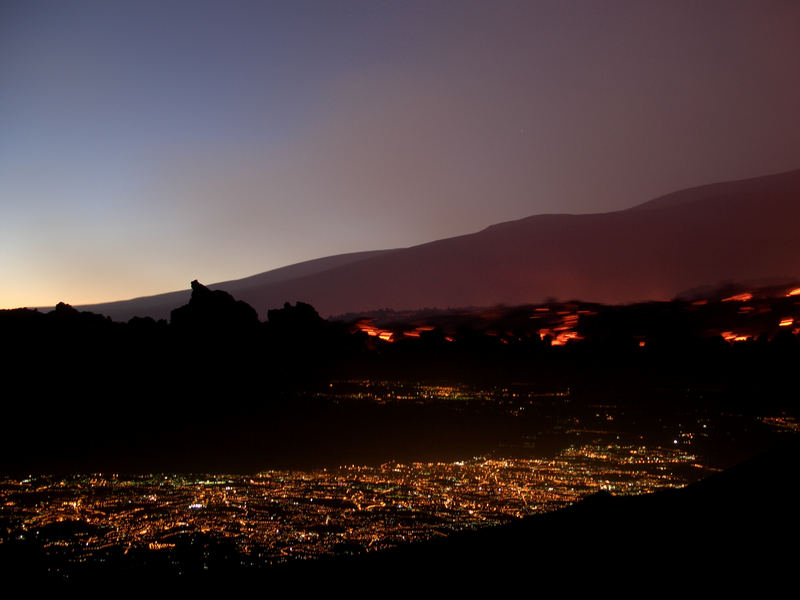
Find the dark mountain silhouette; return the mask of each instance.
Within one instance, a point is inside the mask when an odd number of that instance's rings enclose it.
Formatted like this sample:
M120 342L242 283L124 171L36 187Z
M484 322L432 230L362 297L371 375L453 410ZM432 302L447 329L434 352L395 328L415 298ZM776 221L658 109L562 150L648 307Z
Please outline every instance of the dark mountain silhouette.
M800 221L800 170L786 173L689 189L659 198L625 211L585 215L547 214L498 224L476 233L432 242L409 248L331 257L212 286L232 293L255 308L263 318L269 308L299 299L313 304L323 316L387 307L404 309L535 303L551 297L613 303L671 299L684 290L720 282L796 278L800 273L800 238L795 224ZM138 316L166 317L167 309L186 301L163 295L123 302L95 305L85 308L121 319Z

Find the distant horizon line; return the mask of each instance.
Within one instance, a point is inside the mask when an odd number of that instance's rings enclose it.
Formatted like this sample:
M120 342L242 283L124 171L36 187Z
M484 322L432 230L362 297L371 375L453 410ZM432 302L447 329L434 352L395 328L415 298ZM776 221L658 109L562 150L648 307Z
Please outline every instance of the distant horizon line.
M439 242L477 234L495 227L543 216L584 216L613 214L633 210L667 197L687 191L728 184L734 184L754 180L798 173L800 168L783 170L761 175L720 181L678 189L635 204L626 208L604 211L580 213L574 212L543 212L504 221L499 221L470 232L439 238L405 246L365 250L357 250L325 255L289 263L253 274L230 278L206 284L210 287L231 284L282 270L336 258L357 255L373 255L423 246ZM50 304L34 303L22 306L0 306L0 310L27 308L39 310L51 309L59 303L64 302L76 307L90 307L102 305L134 302L158 296L188 293L188 288L140 294L133 296L109 300L86 302L67 302L62 299ZM192 276L189 281L198 278Z

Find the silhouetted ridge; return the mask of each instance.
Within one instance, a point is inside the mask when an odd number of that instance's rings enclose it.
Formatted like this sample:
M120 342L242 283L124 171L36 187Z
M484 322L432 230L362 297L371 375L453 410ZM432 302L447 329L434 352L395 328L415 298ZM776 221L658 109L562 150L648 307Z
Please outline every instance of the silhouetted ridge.
M545 302L549 298L616 304L668 299L683 291L724 282L795 280L800 277L800 240L795 227L800 217L800 170L782 174L683 190L631 209L599 214L538 215L495 225L479 232L431 242L407 248L333 261L315 261L313 268L292 267L291 277L271 272L236 282L227 282L223 287L254 307L262 315L288 298L301 298L313 304L323 316L382 309L415 310L424 307L456 307L510 305ZM95 306L94 310L113 316L160 316L153 306L167 297Z
M63 302L59 302L54 309L57 315L75 315L79 314L79 311L68 304Z
M141 318L121 323L62 304L48 313L27 309L0 311L0 361L8 389L0 447L0 474L11 472L257 470L280 461L299 461L316 466L331 459L353 461L353 454L373 460L389 447L441 448L464 443L473 448L481 438L471 433L473 415L484 427L485 412L453 415L440 405L420 408L436 426L425 427L411 406L376 406L293 403L295 390L324 390L331 381L409 381L456 382L487 386L534 382L538 390L571 390L569 409L597 392L616 398L648 396L650 405L663 395L673 402L697 402L765 415L778 414L796 395L796 370L800 354L800 282L774 289L774 297L751 288L747 300L681 301L623 306L571 303L503 307L471 312L435 312L425 315L376 314L341 322L326 322L309 303L300 302L269 311L269 321L261 324L248 304L194 282L189 303L174 311L172 323ZM724 453L745 456L762 438L752 433L726 442ZM518 415L501 402L486 429L495 436L494 424ZM299 448L297 435L286 422L307 432Z
M189 303L181 307L174 309L171 313L171 324L177 328L186 329L221 331L228 330L243 330L256 327L259 323L258 316L255 310L245 302L234 299L229 293L219 290L211 290L194 279L191 283L192 294Z
M266 318L266 311L285 299L284 297L272 304L255 305L253 293L264 286L309 276L317 273L391 252L393 250L377 250L343 254L306 261L275 269L240 279L210 284L211 289L220 289L228 292L256 307L261 318ZM114 302L81 306L82 309L111 316L115 320L127 320L134 316L149 316L156 319L167 318L174 307L184 304L190 296L190 290L178 291Z
M292 333L307 333L313 330L318 330L322 328L326 322L311 305L298 301L294 307L287 301L282 309L272 309L268 311L268 319L271 329L277 332Z

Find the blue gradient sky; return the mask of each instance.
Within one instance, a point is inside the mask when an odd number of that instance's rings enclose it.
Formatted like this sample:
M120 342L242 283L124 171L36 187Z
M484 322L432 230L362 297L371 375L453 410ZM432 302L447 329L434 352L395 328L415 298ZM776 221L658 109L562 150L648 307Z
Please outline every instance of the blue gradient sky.
M625 208L682 187L800 168L800 35L800 3L793 1L636 1L346 2L56 1L6 0L0 4L0 308L108 301L185 288L191 279L212 282L236 278L307 259L344 252L410 245L481 229L489 224L544 212L595 212Z

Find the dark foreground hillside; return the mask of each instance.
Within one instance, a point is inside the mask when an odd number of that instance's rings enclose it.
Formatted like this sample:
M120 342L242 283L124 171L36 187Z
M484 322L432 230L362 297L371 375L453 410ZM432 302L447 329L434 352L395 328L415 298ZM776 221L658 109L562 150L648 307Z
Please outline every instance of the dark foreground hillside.
M518 383L546 392L569 391L558 411L576 418L596 403L625 404L656 422L683 412L723 415L748 415L756 420L784 414L797 418L796 366L800 360L800 286L784 287L765 295L755 290L725 298L623 306L555 303L400 318L328 321L303 302L270 311L265 323L248 304L194 282L190 303L173 310L171 322L135 318L124 324L61 304L49 313L27 310L0 311L0 375L3 379L0 474L25 476L40 473L251 473L270 468L309 468L391 460L449 459L479 455L542 429L539 397L512 411L499 403L398 401L391 384L383 384L385 395L348 403L330 392L337 385L351 380L356 399L373 382L472 384L495 391ZM727 438L717 446L724 467L755 452L747 444L766 449L749 430L732 442ZM630 428L645 434L641 419Z

